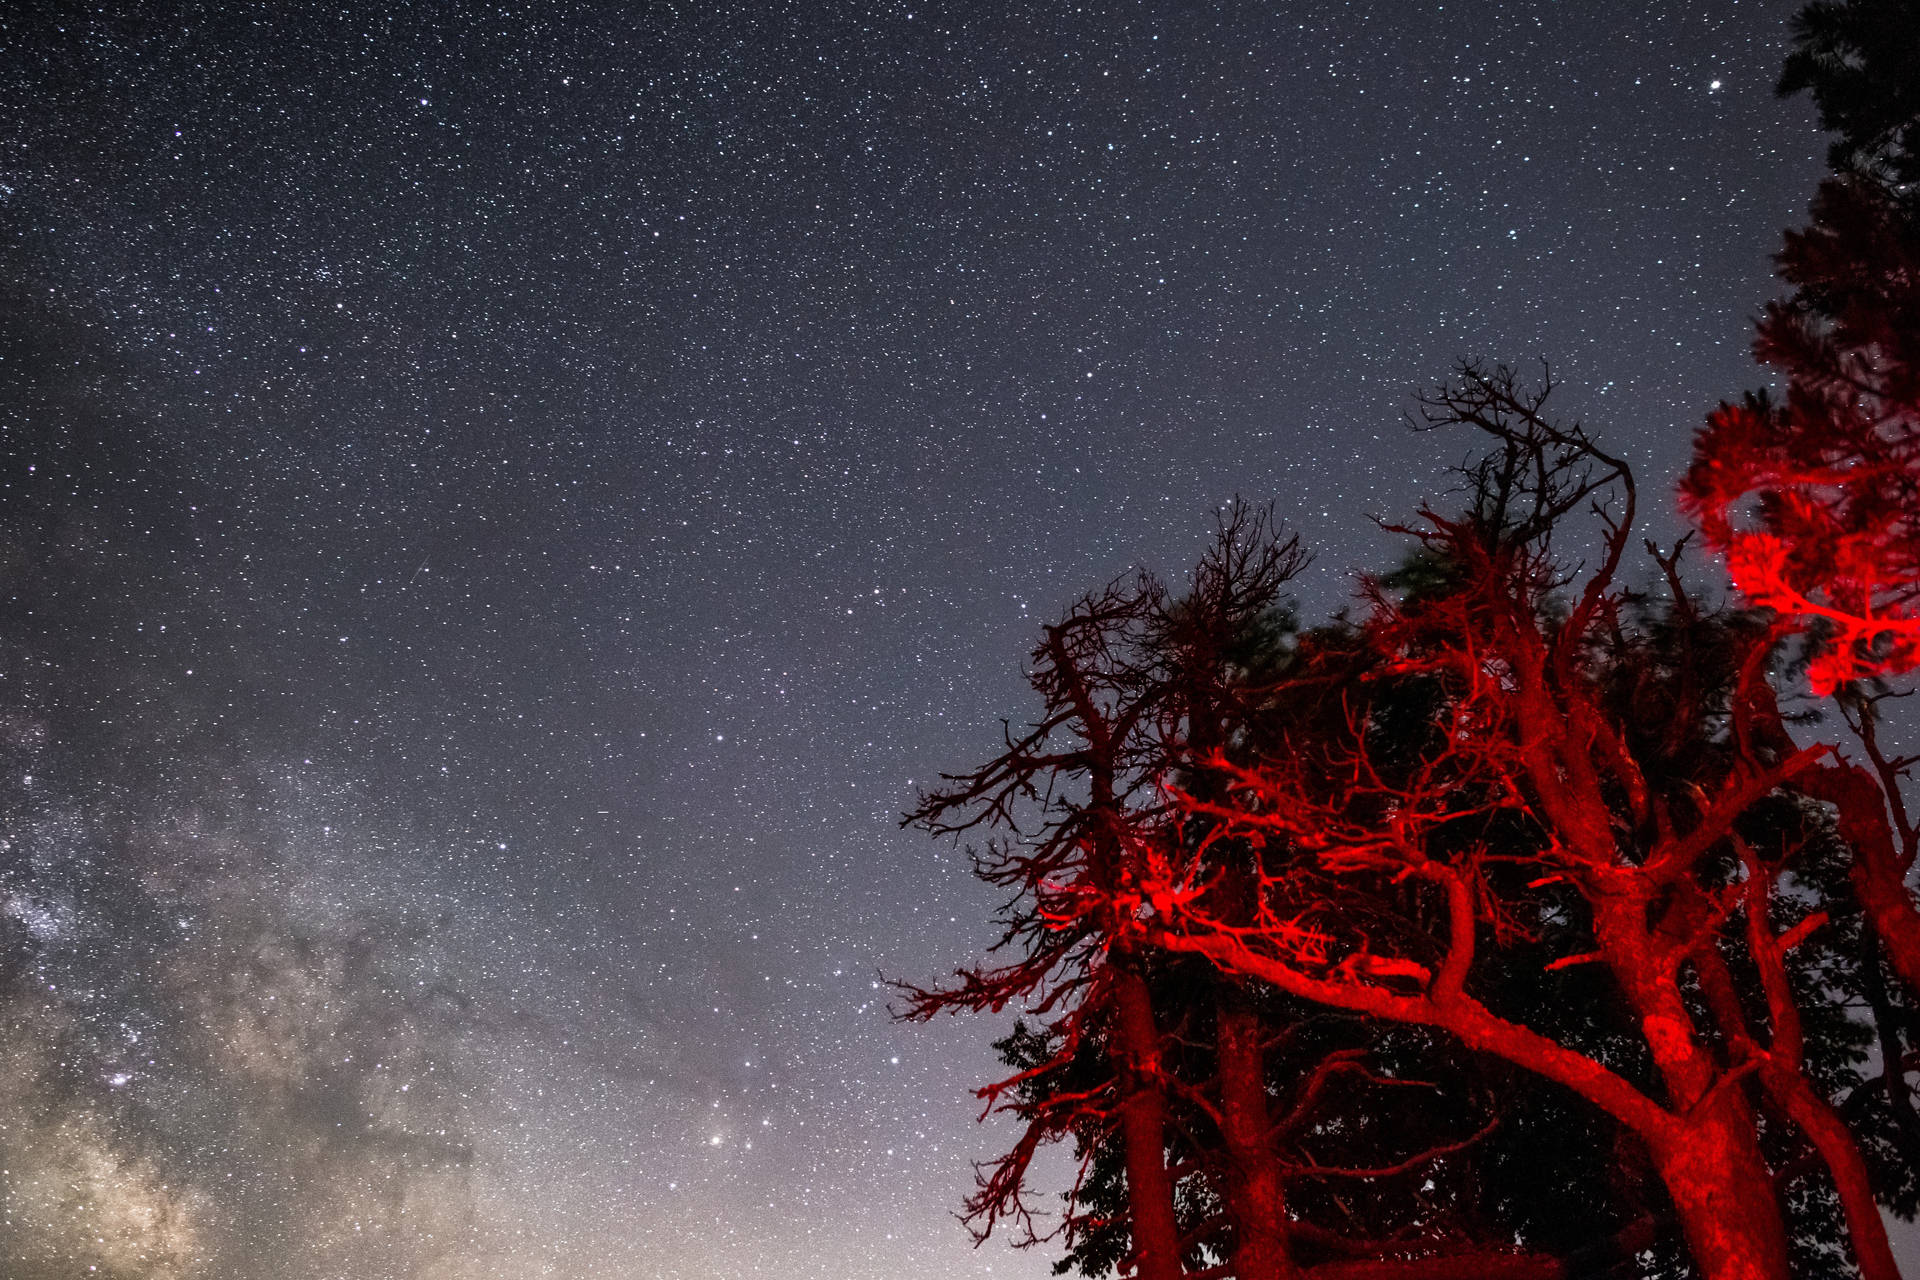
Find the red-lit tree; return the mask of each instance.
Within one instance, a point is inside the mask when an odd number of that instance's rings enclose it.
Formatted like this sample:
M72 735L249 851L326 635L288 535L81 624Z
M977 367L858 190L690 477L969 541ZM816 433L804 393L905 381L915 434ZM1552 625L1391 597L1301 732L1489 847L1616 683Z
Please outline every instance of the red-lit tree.
M1920 188L1920 75L1920 4L1912 0L1850 0L1809 5L1796 22L1798 42L1780 86L1782 93L1809 91L1838 138L1829 156L1837 173L1820 185L1808 227L1788 234L1778 267L1794 293L1769 305L1757 328L1754 353L1786 383L1783 395L1756 393L1718 409L1698 437L1680 499L1748 599L1803 633L1813 655L1807 676L1815 694L1838 694L1866 763L1834 755L1799 781L1808 794L1832 805L1854 851L1852 891L1873 926L1877 947L1913 998L1920 998L1920 909L1906 885L1920 842L1900 789L1912 761L1882 750L1877 721L1881 699L1868 685L1920 666ZM1886 1088L1897 1100L1907 1097L1901 1054L1892 1055ZM1902 1037L1880 1016L1883 1046L1897 1049ZM1755 696L1772 708L1772 690L1756 685Z
M1682 488L1683 505L1732 570L1746 607L1707 611L1683 589L1679 552L1652 552L1658 594L1624 587L1635 487L1624 463L1542 412L1547 393L1478 366L1425 401L1427 424L1478 427L1493 447L1468 473L1466 515L1425 513L1413 562L1367 588L1364 618L1302 633L1262 621L1298 550L1232 524L1180 599L1149 578L1081 600L1034 653L1044 719L990 764L928 797L913 818L936 832L1010 831L978 859L980 874L1011 891L1000 963L965 971L951 988L909 991L907 1015L1020 1006L1033 1018L1000 1046L1017 1074L980 1092L1023 1124L1014 1149L985 1168L969 1213L982 1233L1009 1215L1041 1239L1022 1199L1038 1146L1069 1138L1083 1159L1063 1222L1068 1266L1153 1279L1336 1280L1609 1274L1676 1225L1683 1251L1642 1274L1742 1280L1853 1276L1897 1280L1879 1210L1920 1211L1920 909L1907 885L1920 835L1901 789L1913 764L1883 720L1892 678L1920 667L1920 85L1920 0L1845 0L1808 6L1781 90L1811 89L1841 140L1809 228L1789 235L1780 266L1795 293L1767 309L1756 348L1786 384L1713 414ZM1835 694L1858 754L1796 743L1780 692L1796 644L1814 692ZM1599 1241L1553 1229L1550 1186L1576 1178L1606 1223ZM1597 569L1574 575L1552 548L1586 509Z
M1782 1280L1788 1273L1788 1238L1757 1108L1791 1122L1833 1177L1863 1274L1882 1280L1896 1276L1860 1147L1806 1071L1787 953L1827 922L1775 888L1800 848L1775 826L1758 854L1747 830L1762 803L1818 762L1820 751L1778 751L1744 720L1739 685L1763 679L1767 637L1749 637L1747 661L1726 666L1719 688L1686 686L1704 670L1628 631L1617 572L1632 535L1632 480L1624 464L1541 414L1546 391L1527 392L1506 372L1472 369L1426 402L1431 424L1466 423L1489 433L1496 447L1469 476L1473 509L1461 520L1430 515L1417 532L1434 568L1431 586L1408 596L1375 589L1363 631L1371 665L1330 733L1311 725L1252 765L1218 757L1228 798L1182 797L1224 835L1266 842L1253 919L1223 909L1204 858L1156 866L1141 930L1156 946L1197 956L1297 997L1392 1023L1427 1025L1573 1091L1640 1139L1671 1200L1695 1263L1712 1280ZM1594 965L1635 1027L1645 1074L1497 1012L1481 961L1486 948L1552 915L1579 917L1588 945L1552 960L1553 968ZM1600 520L1601 563L1565 604L1550 540L1568 516L1591 503ZM1369 688L1411 681L1432 691L1433 714L1413 743L1382 739ZM1653 736L1617 705L1617 689L1664 682L1675 704ZM1397 921L1355 914L1353 899L1392 903L1397 888L1405 901ZM1735 967L1758 975L1758 1001L1742 992Z
M1157 593L1150 585L1116 585L1080 600L1034 650L1030 681L1045 703L1042 717L987 765L926 796L907 820L940 835L1007 834L975 854L977 875L1011 893L998 946L1008 960L962 971L950 988L905 988L904 1017L922 1019L943 1011L1024 1008L1044 1029L1026 1042L1027 1062L1016 1075L980 1090L989 1108L1016 1112L1024 1126L1012 1150L983 1167L966 1215L982 1238L1004 1219L1013 1219L1029 1243L1064 1235L1068 1244L1094 1225L1071 1198L1062 1224L1042 1231L1026 1201L1030 1163L1042 1145L1075 1134L1093 1134L1087 1153L1110 1134L1123 1155L1129 1264L1140 1280L1177 1280L1184 1272L1172 1174L1165 1159L1170 1137L1163 1040L1137 935L1122 927L1126 900L1140 877L1144 831L1156 823L1160 802L1152 787L1159 755L1151 735L1162 685L1139 657ZM1023 1089L1040 1077L1085 1077L1084 1050L1092 1044L1107 1061L1081 1089Z
M1024 1244L1063 1236L1063 1268L1258 1280L1440 1280L1461 1276L1546 1280L1564 1273L1559 1259L1514 1247L1513 1231L1490 1228L1474 1202L1469 1155L1495 1127L1487 1083L1455 1055L1433 1052L1432 1038L1313 1011L1259 983L1159 951L1138 928L1151 886L1173 865L1205 865L1209 903L1233 920L1253 920L1260 908L1259 848L1192 807L1170 807L1162 783L1172 776L1203 796L1219 777L1212 760L1251 753L1278 714L1294 635L1279 595L1305 558L1261 516L1237 507L1178 598L1149 577L1082 599L1035 649L1032 681L1045 702L1041 720L988 764L928 796L909 820L948 836L992 829L1011 837L976 856L978 873L1010 891L999 963L964 970L948 988L905 988L904 1017L1018 1006L1027 1017L999 1047L1015 1074L980 1091L990 1108L1017 1116L1021 1134L1007 1154L983 1167L967 1213L980 1236L1011 1217ZM1060 1224L1038 1223L1026 1204L1031 1161L1043 1143L1072 1140L1082 1167Z
M1253 708L1286 665L1293 626L1280 612L1281 591L1306 563L1297 538L1283 537L1266 516L1237 506L1195 571L1190 591L1172 603L1158 590L1144 640L1162 689L1153 726L1156 783L1194 747L1209 754L1226 751L1243 730ZM1189 971L1184 977L1192 995L1209 1002L1211 1017L1198 1039L1203 1047L1192 1096L1214 1141L1200 1155L1223 1210L1217 1217L1227 1228L1217 1248L1239 1280L1281 1280L1301 1274L1289 1232L1288 1177L1272 1139L1276 1129L1301 1122L1316 1108L1312 1089L1301 1089L1299 1105L1286 1115L1269 1092L1268 1040L1274 1029L1240 984ZM1145 848L1149 870L1175 850L1205 839L1203 832L1177 814L1155 823L1154 840ZM1248 871L1234 846L1222 845L1229 894L1247 895ZM1138 914L1137 887L1128 906Z
M1770 304L1757 329L1756 355L1786 380L1784 397L1756 394L1717 409L1696 441L1694 461L1682 484L1682 502L1750 601L1810 629L1819 645L1808 677L1817 693L1827 693L1850 680L1905 671L1920 663L1920 231L1913 212L1868 179L1836 177L1821 186L1810 227L1788 235L1779 270L1797 293Z
M1559 1260L1513 1248L1511 1239L1460 1206L1473 1200L1466 1157L1497 1127L1498 1116L1470 1064L1444 1060L1425 1043L1393 1043L1388 1029L1324 1015L1239 976L1159 955L1158 968L1180 997L1164 1003L1182 1014L1181 1050L1168 1060L1186 1106L1190 1156L1219 1209L1192 1229L1221 1261L1203 1272L1253 1280L1311 1277L1551 1276L1559 1273ZM1162 693L1154 730L1160 779L1217 802L1227 799L1215 760L1256 758L1273 724L1291 714L1295 626L1280 605L1280 590L1304 562L1294 540L1278 536L1267 518L1237 507L1177 598L1162 592L1145 637ZM1226 828L1205 809L1188 803L1157 822L1143 850L1148 883L1176 864L1198 868L1211 906L1233 921L1250 922L1259 913L1261 846ZM1129 929L1149 908L1136 886L1120 919ZM1409 1183L1421 1180L1426 1195L1408 1195Z

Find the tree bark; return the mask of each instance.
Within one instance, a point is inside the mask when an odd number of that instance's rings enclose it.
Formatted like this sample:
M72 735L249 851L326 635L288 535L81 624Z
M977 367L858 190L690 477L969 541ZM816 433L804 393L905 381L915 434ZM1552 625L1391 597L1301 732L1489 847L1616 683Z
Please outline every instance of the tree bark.
M1284 1176L1272 1148L1261 1022L1242 994L1223 976L1217 1007L1217 1046L1222 1134L1228 1160L1226 1199L1234 1227L1233 1272L1237 1280L1292 1280L1302 1274L1292 1260L1288 1239Z
M1705 1280L1789 1280L1787 1237L1768 1173L1759 1153L1745 1105L1736 1089L1727 1089L1691 1123L1676 1125L1670 1137L1652 1144L1652 1157L1673 1202L1692 1260Z
M1856 847L1855 860L1848 875L1854 891L1890 965L1915 996L1920 996L1920 915L1897 867L1890 861Z
M1884 1220L1880 1214L1871 1177L1856 1141L1840 1117L1799 1071L1762 1067L1763 1082L1797 1126L1805 1133L1827 1166L1841 1200L1856 1261L1862 1280L1901 1280L1900 1270L1891 1250Z
M1343 1261L1315 1266L1309 1274L1312 1280L1574 1280L1574 1275L1561 1259L1545 1254L1481 1252L1416 1258Z
M1879 784L1858 765L1839 764L1808 772L1805 788L1813 796L1836 806L1839 831L1854 851L1849 877L1854 891L1890 965L1912 993L1920 997L1920 910L1904 884L1905 867L1886 813L1886 801Z
M1667 1094L1669 1119L1655 1130L1641 1132L1673 1203L1695 1264L1707 1280L1788 1280L1788 1242L1783 1217L1747 1098L1737 1083L1729 1081L1702 1044L1671 970L1676 960L1648 924L1646 898L1626 893L1596 901L1595 930L1602 953L1630 1007L1640 1019L1644 1037Z
M1165 1163L1166 1105L1159 1083L1159 1038L1145 978L1124 966L1115 973L1115 1031L1112 1050L1121 1094L1120 1116L1136 1280L1179 1280L1183 1276L1171 1178Z

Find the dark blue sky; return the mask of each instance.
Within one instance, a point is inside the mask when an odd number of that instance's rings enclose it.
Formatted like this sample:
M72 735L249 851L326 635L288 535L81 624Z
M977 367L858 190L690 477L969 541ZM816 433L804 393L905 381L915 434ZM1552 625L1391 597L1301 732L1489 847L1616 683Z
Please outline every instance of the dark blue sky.
M1745 349L1781 229L1805 208L1823 151L1807 105L1770 94L1795 1L1686 4L367 4L9 6L0 10L0 484L5 484L3 800L16 830L0 859L10 1018L45 1049L0 1060L0 1151L19 1174L0 1239L28 1278L77 1261L140 1276L849 1280L1044 1275L1045 1259L969 1245L950 1215L987 1147L965 1091L991 1068L992 1025L891 1026L877 975L933 976L987 941L990 901L954 854L894 828L919 779L979 760L1028 706L1020 668L1035 628L1079 591L1140 563L1178 572L1234 494L1271 502L1319 553L1302 602L1319 615L1397 552L1370 522L1439 497L1462 443L1406 432L1408 396L1464 356L1553 363L1561 407L1635 462L1656 533L1691 432L1714 401L1759 381Z

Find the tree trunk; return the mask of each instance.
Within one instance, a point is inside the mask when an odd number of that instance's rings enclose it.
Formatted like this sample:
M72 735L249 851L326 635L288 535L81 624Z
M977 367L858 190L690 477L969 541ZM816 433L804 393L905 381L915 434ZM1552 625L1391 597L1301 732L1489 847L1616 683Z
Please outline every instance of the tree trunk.
M1920 911L1904 883L1905 867L1886 813L1886 799L1878 783L1861 767L1843 764L1810 771L1804 788L1812 795L1836 806L1839 831L1854 851L1849 880L1890 966L1913 994L1920 997Z
M1573 1274L1561 1260L1546 1254L1478 1252L1417 1258L1343 1261L1314 1266L1311 1273L1313 1280L1573 1280Z
M1736 1088L1727 1090L1690 1124L1676 1125L1670 1138L1653 1144L1652 1157L1674 1204L1691 1257L1703 1280L1789 1280L1787 1237L1768 1173L1757 1147L1747 1109Z
M1166 1103L1158 1081L1159 1039L1145 978L1122 966L1115 975L1116 1018L1113 1051L1121 1095L1120 1114L1136 1280L1179 1280L1183 1276L1171 1178L1165 1164Z
M1673 960L1648 925L1645 897L1627 894L1596 902L1595 934L1620 989L1637 1016L1666 1092L1670 1120L1654 1132L1642 1132L1677 1214L1692 1257L1704 1280L1789 1280L1787 1236L1771 1173L1760 1150L1752 1109L1739 1085L1724 1082L1719 1066L1698 1040L1695 1025L1669 968Z
M1855 893L1890 965L1915 997L1920 995L1920 914L1895 863L1855 847L1855 859L1850 869L1850 880Z
M1869 1170L1851 1132L1828 1102L1800 1072L1763 1066L1761 1075L1768 1089L1799 1128L1805 1133L1827 1166L1841 1200L1856 1261L1862 1280L1902 1280L1878 1206Z
M1732 976L1719 956L1708 947L1695 960L1696 969L1717 1025L1736 1055L1758 1061L1758 1077L1770 1096L1811 1142L1828 1169L1841 1200L1861 1280L1901 1280L1879 1210L1869 1170L1857 1142L1838 1112L1805 1075L1802 1064L1803 1032L1798 1010L1793 1006L1782 952L1764 920L1764 892L1749 897L1749 936L1769 1006L1770 1046L1763 1050L1748 1032ZM1862 934L1867 965L1879 964L1870 931Z
M1232 1268L1236 1280L1291 1280L1301 1274L1290 1255L1283 1174L1272 1148L1261 1022L1242 994L1224 976L1217 1004L1217 1045L1222 1133L1228 1159L1226 1198L1234 1229Z

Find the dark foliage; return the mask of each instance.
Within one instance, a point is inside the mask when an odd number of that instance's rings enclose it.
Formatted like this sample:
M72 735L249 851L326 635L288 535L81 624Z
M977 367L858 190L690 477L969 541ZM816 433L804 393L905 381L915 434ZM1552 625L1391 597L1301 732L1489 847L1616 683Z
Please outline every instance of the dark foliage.
M1920 183L1920 5L1911 0L1819 0L1806 6L1794 21L1795 47L1785 62L1777 91L1783 96L1809 92L1818 106L1822 127L1836 134L1828 159L1835 171L1866 173L1899 184Z

